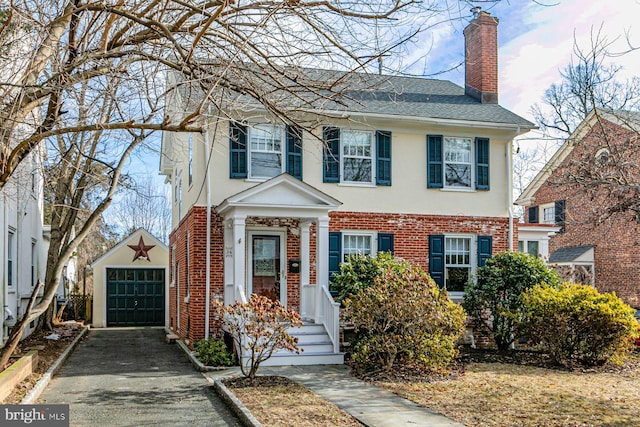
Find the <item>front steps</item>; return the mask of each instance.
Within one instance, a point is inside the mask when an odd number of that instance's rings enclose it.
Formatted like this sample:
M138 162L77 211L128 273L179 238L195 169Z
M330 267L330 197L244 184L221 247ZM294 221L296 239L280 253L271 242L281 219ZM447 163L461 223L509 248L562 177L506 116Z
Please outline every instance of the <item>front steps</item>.
M297 354L288 351L280 350L274 353L271 358L261 363L261 366L280 366L303 365L338 364L344 364L344 353L334 353L333 349L333 345L325 329L324 325L305 322L301 328L292 328L288 331L290 335L298 338L298 347L301 351Z

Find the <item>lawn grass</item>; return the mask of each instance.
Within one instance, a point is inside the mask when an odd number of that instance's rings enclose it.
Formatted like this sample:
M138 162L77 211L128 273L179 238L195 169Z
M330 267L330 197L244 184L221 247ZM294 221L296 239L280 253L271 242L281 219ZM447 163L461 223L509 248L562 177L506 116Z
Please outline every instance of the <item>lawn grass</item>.
M301 385L291 381L284 384L258 385L251 387L234 387L228 383L227 386L233 393L249 410L256 419L264 426L294 426L298 427L333 426L363 426L357 420L331 403L326 401L313 392Z
M502 426L544 427L549 426L640 426L640 370L637 363L634 368L610 372L570 372L515 364L495 363L470 363L465 366L463 374L449 379L430 382L377 382L376 384L464 424L469 427Z

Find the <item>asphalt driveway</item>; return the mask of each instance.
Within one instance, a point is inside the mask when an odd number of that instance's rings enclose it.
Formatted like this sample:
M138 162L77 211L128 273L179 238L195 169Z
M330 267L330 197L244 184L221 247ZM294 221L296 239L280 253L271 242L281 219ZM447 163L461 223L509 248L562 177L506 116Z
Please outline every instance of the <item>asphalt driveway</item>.
M209 426L237 426L241 425L215 394L204 377L194 369L176 344L166 344L164 340L164 330L156 328L112 328L91 330L86 338L75 350L41 396L38 403L70 404L70 420L72 426L135 426L154 425L179 426L186 425Z

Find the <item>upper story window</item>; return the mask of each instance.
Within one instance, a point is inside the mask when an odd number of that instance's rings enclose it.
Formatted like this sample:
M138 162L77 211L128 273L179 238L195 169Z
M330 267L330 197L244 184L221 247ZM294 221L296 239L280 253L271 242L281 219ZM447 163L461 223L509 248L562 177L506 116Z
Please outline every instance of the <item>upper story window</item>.
M193 134L189 132L188 137L188 182L189 186L191 186L193 182Z
M391 186L391 131L378 131L374 132L359 130L342 129L337 127L323 127L323 182L332 183L340 183L387 186Z
M372 141L372 133L361 131L343 130L341 134L342 151L344 158L342 165L342 181L356 183L373 183L373 163L372 156L373 152Z
M555 224L555 206L551 205L553 206L544 207L543 210L543 223L548 224Z
M465 189L489 190L490 179L489 158L490 140L486 138L445 137L441 135L427 135L427 188L434 188Z
M277 126L260 124L248 127L250 146L249 155L250 159L249 178L270 178L278 175L283 172L283 127Z
M444 161L445 187L456 187L471 188L472 182L472 148L471 139L467 138L462 138L444 137Z
M230 140L229 144L230 156L230 178L268 179L285 172L297 178L302 180L302 132L298 127L263 124L257 124L250 126L237 122L230 122Z

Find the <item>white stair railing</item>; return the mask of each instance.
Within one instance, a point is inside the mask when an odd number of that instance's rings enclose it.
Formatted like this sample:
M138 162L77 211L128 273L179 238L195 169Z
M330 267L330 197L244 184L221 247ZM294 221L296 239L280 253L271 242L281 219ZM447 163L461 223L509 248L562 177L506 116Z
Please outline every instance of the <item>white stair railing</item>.
M322 315L322 322L332 342L334 349L334 353L339 353L339 316L340 304L335 302L329 291L326 287L322 287L320 306L320 308Z

